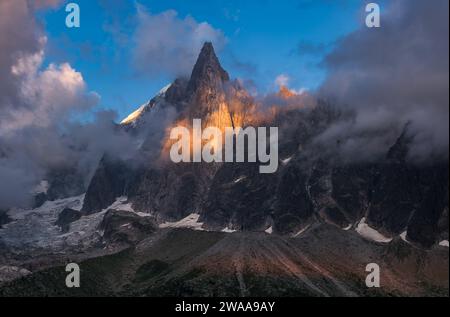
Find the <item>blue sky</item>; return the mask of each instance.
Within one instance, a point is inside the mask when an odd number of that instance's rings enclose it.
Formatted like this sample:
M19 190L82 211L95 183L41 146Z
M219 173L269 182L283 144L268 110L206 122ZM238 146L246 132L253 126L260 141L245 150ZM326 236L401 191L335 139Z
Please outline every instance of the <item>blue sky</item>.
M278 75L284 74L290 77L289 86L294 89L306 88L313 89L319 86L325 76L325 70L320 66L320 62L337 40L361 26L365 15L365 0L211 0L207 1L195 0L167 0L163 1L145 0L134 1L118 0L77 0L81 10L81 28L68 29L64 24L66 13L63 6L37 13L39 21L43 23L48 37L47 54L47 62L68 62L78 71L82 73L89 89L98 93L101 97L99 108L117 110L120 119L149 99L162 87L174 79L169 73L158 76L149 76L135 71L132 61L133 39L137 26L137 6L141 5L151 14L159 14L168 10L176 10L180 19L190 16L198 22L206 22L216 30L220 30L226 38L226 45L217 53L224 67L233 78L240 78L254 82L260 94L275 90L274 80ZM149 28L147 37L151 40L153 31Z

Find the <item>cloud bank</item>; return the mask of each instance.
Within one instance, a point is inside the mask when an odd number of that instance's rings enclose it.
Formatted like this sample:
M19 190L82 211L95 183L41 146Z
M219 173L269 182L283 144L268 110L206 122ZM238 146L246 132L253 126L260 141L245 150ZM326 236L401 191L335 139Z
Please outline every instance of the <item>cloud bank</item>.
M206 41L212 42L218 51L226 44L226 38L222 31L214 28L206 22L198 22L193 18L189 16L183 18L179 17L177 12L173 10L169 10L158 14L153 14L147 11L143 6L138 4L137 7L137 26L134 36L134 40L133 57L134 65L139 74L145 74L149 76L170 75L176 77L189 75L195 62L199 52Z
M99 96L95 93L89 91L81 73L77 71L68 63L57 64L51 63L44 68L46 38L45 33L35 18L35 10L57 5L59 1L37 1L16 0L0 2L0 79L0 154L0 209L16 206L24 206L31 202L33 188L51 172L58 169L73 168L87 181L104 153L112 152L116 155L131 155L133 146L126 135L113 123L116 118L115 113L106 111L97 113L94 122L81 124L73 121L73 115L91 110L98 104Z
M380 29L370 29L365 26L341 40L334 51L323 62L329 72L329 76L321 88L320 93L338 103L342 109L353 113L348 119L339 121L318 138L318 142L329 144L333 148L339 143L339 154L348 159L355 158L363 160L380 158L395 140L408 122L408 133L413 139L409 155L410 159L422 161L432 158L448 158L449 132L449 23L449 2L445 0L437 0L432 3L419 0L396 0L391 2L382 15L382 24Z

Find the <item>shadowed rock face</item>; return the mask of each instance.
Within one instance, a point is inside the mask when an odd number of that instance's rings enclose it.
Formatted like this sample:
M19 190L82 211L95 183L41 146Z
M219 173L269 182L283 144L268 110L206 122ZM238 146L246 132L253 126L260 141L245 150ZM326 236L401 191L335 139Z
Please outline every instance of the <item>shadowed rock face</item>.
M449 240L449 218L448 197L448 183L447 186L447 192L445 202L445 208L439 220L438 225L439 240Z
M187 87L187 93L189 97L200 92L205 93L200 96L197 96L197 101L208 102L208 97L213 97L218 92L214 89L221 89L224 83L230 80L228 73L223 69L215 53L212 43L205 43L202 49L195 65Z
M177 221L199 210L201 202L204 198L201 194L207 191L207 170L202 170L201 166L188 164L179 166L173 165L160 169L151 168L139 170L130 185L129 191L127 192L135 210L144 211L151 214L161 221Z
M5 210L0 210L0 228L5 224L6 224L11 221L7 214L7 211Z
M228 229L250 231L264 231L271 226L274 233L285 234L295 234L312 224L325 222L346 229L356 226L364 216L368 225L389 237L396 237L407 230L407 240L419 247L429 248L448 235L448 162L424 166L409 163L406 158L410 141L404 132L390 149L386 149L387 154L384 160L365 164L351 164L336 162L334 158L326 157L312 145L313 139L342 115L322 100L315 108L307 110L293 110L281 111L267 126L280 126L280 166L276 173L264 176L258 172L258 164L237 163L233 164L180 164L164 163L157 167L141 166L132 171L127 163L103 159L89 186L83 209L85 213L98 212L108 207L120 196L128 196L136 211L148 213L160 222L177 221L193 213L198 213L205 228L216 230ZM195 117L208 120L213 112L220 111L220 104L226 101L226 87L231 84L227 72L222 68L211 44L205 43L189 80L177 79L164 95L164 103L152 107L171 105L179 110L179 119L188 121Z
M368 210L368 222L375 228L390 235L397 235L406 230L408 240L422 247L429 248L437 242L441 233L438 226L446 208L448 209L448 163L438 163L431 165L418 165L406 163L406 155L409 142L403 134L390 150L387 157L386 162L377 165L374 170L370 192L370 206Z
M61 199L67 197L74 197L80 195L85 192L85 187L83 177L76 169L70 168L60 168L52 171L47 177L49 180L49 187L48 191L46 195L48 200L54 200Z
M294 234L307 224L313 215L314 211L313 204L308 192L308 174L298 166L289 165L282 173L277 190L277 198L273 217L275 225L274 227L275 231L284 234Z
M186 96L187 84L188 86L188 80L180 78L174 81L171 86L167 90L165 98L168 103L176 106L177 111L181 112L183 109L183 102L185 102Z
M106 242L118 244L133 244L140 241L149 236L156 231L156 226L150 217L142 217L126 211L114 210L109 210L106 214L100 225L100 229L104 231L103 237Z
M64 233L68 232L70 229L70 224L75 221L79 220L82 216L82 212L68 208L66 208L59 214L58 219L55 223L55 225L61 227L61 231Z
M80 171L72 167L60 167L51 169L45 178L48 183L48 188L45 192L41 192L34 195L33 200L33 208L39 208L47 201L52 201L65 198L78 196L84 193L86 189L84 177Z
M448 212L448 200L446 199L449 191L448 184L448 165L442 165L442 166L426 168L419 171L419 178L420 198L417 207L411 217L408 227L407 238L412 241L425 248L430 248L435 244L440 242L440 235L443 233L439 231L439 223L441 218L445 217L444 213L446 208ZM448 232L448 219L447 221L447 234Z
M124 195L126 186L130 178L130 175L133 175L132 170L124 162L104 156L97 169L89 185L84 202L83 209L82 208L83 213L88 214L99 212L111 205L116 199L116 198Z
M206 222L207 226L216 230L221 230L225 228L236 230L263 231L269 227L269 221L272 211L272 206L276 188L276 176L268 174L260 174L258 165L249 163L247 164L225 164L218 170L213 179L208 194L202 207L202 221Z

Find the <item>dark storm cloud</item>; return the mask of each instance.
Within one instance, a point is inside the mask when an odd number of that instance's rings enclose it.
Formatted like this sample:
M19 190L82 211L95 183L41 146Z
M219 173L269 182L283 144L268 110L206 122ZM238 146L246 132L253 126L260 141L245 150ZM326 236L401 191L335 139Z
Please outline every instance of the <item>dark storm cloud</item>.
M321 94L337 102L344 110L354 114L347 120L342 120L331 127L317 139L321 142L335 144L339 142L340 154L353 159L364 159L383 155L386 150L386 146L393 143L407 123L410 123L408 132L413 139L410 158L421 160L438 157L448 158L449 132L449 22L449 2L445 0L426 1L418 0L396 0L389 3L389 7L382 13L380 29L364 27L341 40L334 51L327 57L324 63L330 74L321 89Z

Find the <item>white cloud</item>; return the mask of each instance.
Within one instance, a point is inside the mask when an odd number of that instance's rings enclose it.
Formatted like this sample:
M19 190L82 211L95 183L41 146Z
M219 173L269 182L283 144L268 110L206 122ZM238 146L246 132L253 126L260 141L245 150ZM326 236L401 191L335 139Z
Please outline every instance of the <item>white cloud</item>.
M73 69L67 62L59 65L51 64L45 69L40 71L44 57L44 52L43 48L36 53L21 54L18 58L16 62L11 68L11 73L15 77L18 87L19 96L25 107L11 107L5 111L6 115L0 121L0 132L4 134L10 133L30 126L47 127L55 123L55 120L63 120L71 113L76 110L87 110L97 102L98 96L94 93L86 94L86 84L81 74ZM41 38L40 43L44 46L46 42L45 38Z
M179 17L177 12L173 10L169 10L158 14L152 14L146 10L143 6L138 4L137 9L138 25L134 37L135 46L133 52L134 64L139 73L144 73L154 77L163 74L178 76L183 75L188 75L191 71L198 55L204 42L208 41L212 42L218 51L226 44L226 38L222 31L215 28L206 22L197 22L193 17L189 16L183 18Z
M95 123L82 125L71 121L71 114L89 109L98 102L98 94L87 92L87 86L81 73L72 68L68 63L57 64L51 63L44 68L46 39L45 32L35 18L36 9L56 5L58 1L48 0L34 1L26 0L0 1L0 181L0 209L23 205L30 202L32 189L53 169L66 167L75 168L87 178L90 172L96 165L105 148L98 148L101 140L101 146L121 141L115 137L112 122L113 118L107 114L99 114Z
M306 88L298 88L300 89L289 88L289 84L291 79L288 75L284 74L281 74L277 76L274 82L276 86L280 89L287 89L293 94L297 95L301 95L307 92L309 90Z
M287 75L285 74L281 74L277 76L275 80L275 83L279 88L284 87L288 87L290 79L291 78Z

